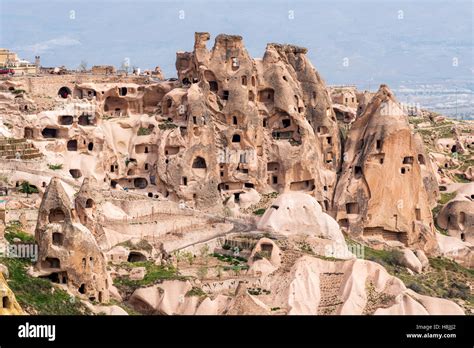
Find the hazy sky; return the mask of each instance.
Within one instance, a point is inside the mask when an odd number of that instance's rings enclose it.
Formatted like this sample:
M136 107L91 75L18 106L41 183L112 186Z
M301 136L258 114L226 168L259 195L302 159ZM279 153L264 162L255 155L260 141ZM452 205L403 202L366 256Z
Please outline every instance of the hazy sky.
M471 83L474 75L473 2L469 0L444 0L310 1L247 0L219 1L187 0L183 1L130 0L50 0L0 0L0 45L18 52L21 57L33 61L36 54L40 54L43 66L65 65L75 69L83 59L91 66L98 64L120 65L125 58L129 58L132 65L145 69L161 66L167 77L175 76L175 52L192 50L195 31L207 31L211 33L210 49L218 33L238 34L243 36L246 47L253 57L262 57L267 42L291 43L307 47L310 59L329 84L341 84L377 85L383 82L397 84L412 81L427 83L460 80Z

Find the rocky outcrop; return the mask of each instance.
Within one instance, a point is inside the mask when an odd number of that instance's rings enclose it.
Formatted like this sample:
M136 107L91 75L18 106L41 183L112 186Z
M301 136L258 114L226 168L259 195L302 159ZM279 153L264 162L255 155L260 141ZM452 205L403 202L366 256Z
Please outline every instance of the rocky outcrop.
M67 193L64 184L57 178L53 178L50 183L44 195L39 209L38 220L35 233L35 238L39 246L39 255L36 267L40 276L48 278L54 282L67 285L74 293L102 302L108 301L108 279L106 268L105 258L98 246L94 236L88 228L80 223L72 199L72 192Z
M337 222L329 215L325 213L314 197L304 193L284 193L274 200L271 206L265 213L259 221L257 227L263 231L267 231L295 239L301 239L304 235L307 239L305 242L313 245L313 251L319 254L328 257L349 258L353 255L348 252L346 242Z
M421 139L413 134L409 126L406 115L397 102L393 94L386 86L382 85L367 107L364 113L353 123L346 140L341 177L338 182L335 198L336 218L340 225L346 228L350 235L370 240L388 241L395 244L418 248L430 253L436 251L436 242L431 210L438 193L429 158L424 151Z

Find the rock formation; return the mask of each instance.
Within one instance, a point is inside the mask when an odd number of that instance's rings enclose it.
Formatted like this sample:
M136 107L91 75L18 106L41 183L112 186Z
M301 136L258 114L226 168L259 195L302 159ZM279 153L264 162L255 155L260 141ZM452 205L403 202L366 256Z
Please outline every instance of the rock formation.
M456 237L463 241L474 243L474 183L469 183L457 191L455 197L444 205L437 217L437 223L441 228L446 229L451 236Z
M334 200L337 213L337 220L341 226L345 227L350 235L362 237L366 239L377 239L401 243L402 245L421 249L430 253L436 250L436 240L431 210L438 192L429 157L425 153L420 139L412 133L408 124L407 117L396 101L394 95L386 86L382 85L367 107L364 113L352 124L344 148L342 171L337 187Z
M46 277L57 283L65 284L73 291L79 295L83 295L90 299L94 299L100 302L108 302L108 280L104 255L99 248L93 235L89 229L80 223L70 197L59 179L53 178L45 193L40 207L35 235L36 240L39 246L39 256L36 266L41 276Z
M4 243L34 230L40 256L32 274L48 279L82 299L92 313L125 314L124 308L91 304L113 300L146 314L463 314L463 309L449 300L424 296L407 288L399 278L419 280L443 265L447 274L457 267L464 283L468 272L438 256L449 257L465 267L472 267L473 200L471 154L474 144L472 123L451 121L424 110L417 116L409 114L387 86L382 85L377 93L357 90L355 86L327 86L306 56L305 47L268 43L262 58L251 58L240 36L219 34L208 49L209 33L195 33L193 51L176 53L177 77L165 80L160 68L131 76L117 75L112 66L96 66L87 75L81 72L6 78L0 81L0 115L0 149L0 179L12 196L6 204L8 215L0 213L0 238L6 228ZM448 291L446 296L472 312L463 284L458 292ZM360 251L372 246L369 262ZM21 189L25 180L32 187L31 194Z

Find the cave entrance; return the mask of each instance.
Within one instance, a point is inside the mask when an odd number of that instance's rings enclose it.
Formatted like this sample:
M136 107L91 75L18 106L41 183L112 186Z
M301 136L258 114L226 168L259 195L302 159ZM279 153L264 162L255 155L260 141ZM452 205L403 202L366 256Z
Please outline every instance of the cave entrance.
M33 139L34 135L33 129L31 128L26 127L24 130L24 138L29 139Z
M207 168L205 159L199 156L195 158L192 165L192 168L206 169Z
M62 246L64 241L64 236L63 234L58 232L54 232L52 235L52 237L53 245L60 246Z
M64 116L59 116L59 123L62 125L72 125L73 123L73 116L67 115L62 115Z
M129 253L127 260L129 262L139 262L146 261L147 259L145 255L141 253L136 251L133 251Z
M60 88L58 92L58 95L62 98L66 99L70 94L71 96L71 90L67 87L64 86Z
M56 208L50 210L48 218L50 223L55 223L64 222L65 220L65 213L60 208Z
M82 175L81 171L78 169L70 169L69 172L72 177L76 179L81 177Z
M77 151L78 147L77 140L71 140L67 142L67 150L70 151Z
M57 138L58 136L58 130L54 128L44 128L42 131L42 136L45 138Z

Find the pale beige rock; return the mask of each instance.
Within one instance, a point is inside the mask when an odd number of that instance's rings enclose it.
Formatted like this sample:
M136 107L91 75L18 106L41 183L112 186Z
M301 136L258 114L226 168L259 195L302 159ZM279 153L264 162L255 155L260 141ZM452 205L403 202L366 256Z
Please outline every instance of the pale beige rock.
M251 254L249 258L248 264L252 266L256 262L260 261L264 259L268 260L274 268L278 268L281 264L281 251L274 241L268 238L261 238L257 243L253 249ZM264 267L264 265L260 265Z
M425 269L429 267L429 259L427 258L425 254L422 250L419 249L415 251L415 254L417 258L418 258L422 265L422 268Z
M445 236L437 232L436 236L440 252L444 256L452 259L464 266L470 268L474 267L473 247L471 243L464 242L457 238L449 236Z
M45 276L50 276L53 281L67 285L74 293L96 299L100 302L107 302L109 297L105 258L98 246L94 236L88 228L80 223L75 211L71 197L59 178L53 178L45 192L39 211L37 227L35 233L36 240L39 245L39 254L36 269Z
M421 295L409 289L408 288L407 293L419 302L426 310L430 315L463 315L465 314L462 308L458 305L452 301L440 298L437 298Z
M258 223L258 228L262 230L266 230L282 234L287 236L299 234L303 234L316 236L338 242L342 242L344 238L337 223L328 214L324 213L315 198L303 193L286 193L279 196L272 204L271 208L267 210Z
M227 296L222 295L218 295L215 299L210 299L212 298L207 297L203 300L197 309L195 313L197 315L216 315L223 314L228 305L231 300L231 298Z
M124 309L119 306L115 305L110 305L112 306L95 306L95 312L101 314L116 316L117 315L128 315L128 314Z
M143 313L154 314L163 314L167 315L180 314L194 314L198 305L198 298L191 296L185 296L192 289L192 285L187 281L182 281L174 280L172 281L164 281L163 283L149 287L135 290L129 300L130 304L137 310Z
M382 241L400 241L406 246L421 249L428 253L436 252L436 241L431 209L438 194L437 182L432 169L430 160L424 150L421 138L412 134L406 115L387 86L382 85L365 110L352 125L347 137L341 176L338 182L335 197L337 213L336 218L339 223L347 228L349 234L366 239L378 239Z
M455 197L445 204L439 212L437 216L437 224L442 228L448 230L449 236L456 237L462 241L474 243L474 183L468 183L462 185L455 191L456 193Z
M421 273L423 267L421 262L411 250L407 248L405 248L402 252L402 257L400 261L401 261L402 265L406 266L408 268L417 273Z

